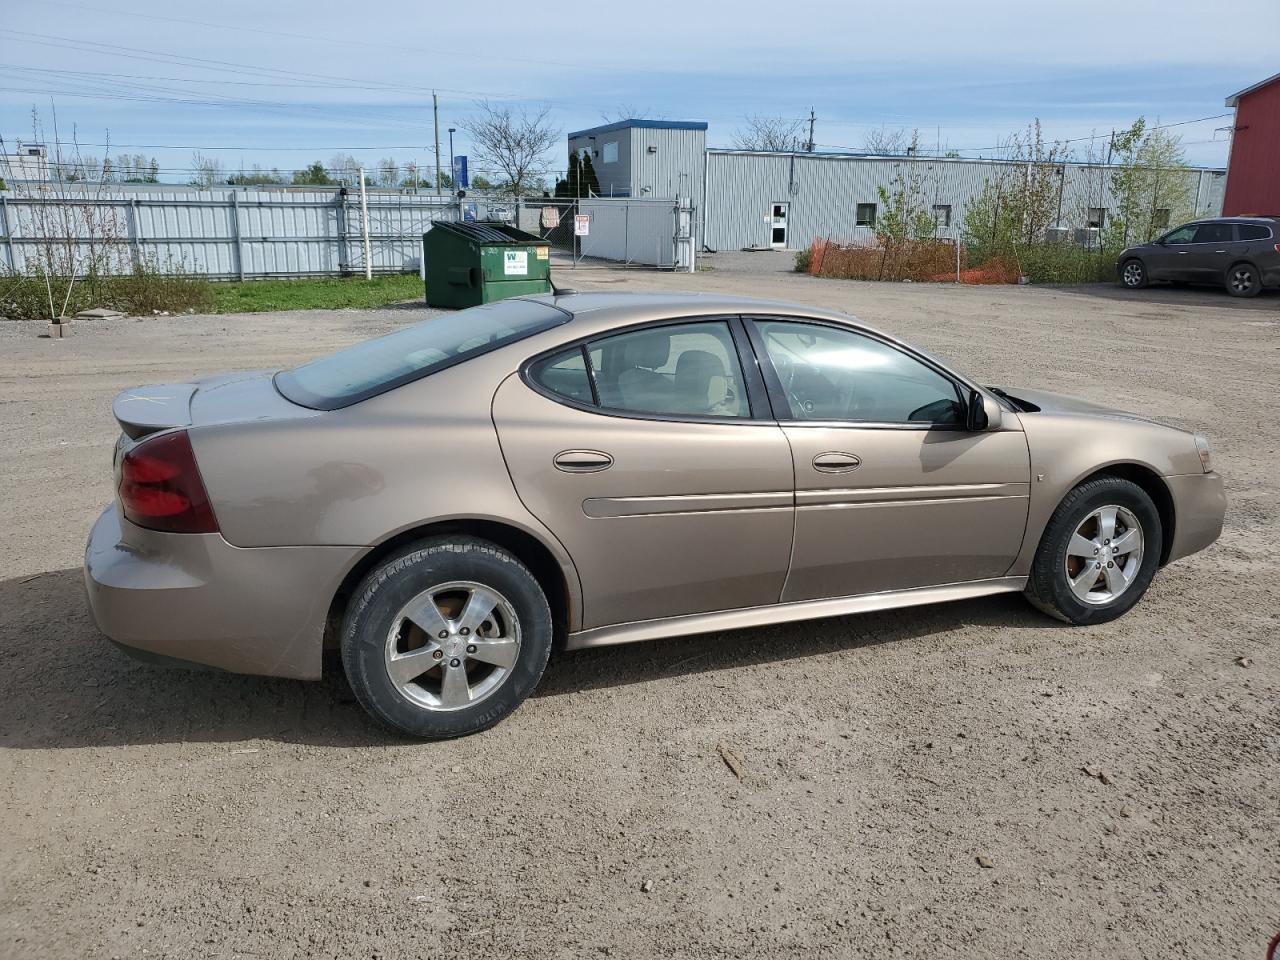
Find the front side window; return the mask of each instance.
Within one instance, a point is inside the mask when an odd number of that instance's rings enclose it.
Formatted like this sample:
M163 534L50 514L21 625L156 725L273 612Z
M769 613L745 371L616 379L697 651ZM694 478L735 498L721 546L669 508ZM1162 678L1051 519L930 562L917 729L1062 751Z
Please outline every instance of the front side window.
M963 424L964 410L958 389L951 380L919 360L883 342L849 330L794 321L764 320L755 323L786 397L792 419L878 423Z
M1193 242L1196 230L1196 226L1193 224L1183 226L1174 230L1162 238L1159 242L1169 245L1185 244Z
M736 348L726 321L705 321L650 327L598 339L586 344L589 370L580 345L539 361L530 368L530 377L547 390L579 402L626 413L673 416L749 418L750 410ZM597 392L592 393L592 379Z

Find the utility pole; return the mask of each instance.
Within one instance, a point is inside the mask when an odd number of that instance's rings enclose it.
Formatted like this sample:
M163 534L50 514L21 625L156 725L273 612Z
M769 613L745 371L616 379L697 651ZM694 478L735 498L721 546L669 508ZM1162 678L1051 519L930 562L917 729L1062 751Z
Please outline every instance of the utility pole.
M365 171L362 166L359 170L360 197L361 211L361 223L366 280L372 280L371 244L368 223L368 212Z
M438 99L434 90L433 93L434 137L435 147L435 167L436 171L435 180L436 192L437 196L442 196L441 183L440 146L440 137L438 107Z
M816 117L812 106L809 118L809 135L806 147L806 152L814 152L815 147L814 138L814 128Z

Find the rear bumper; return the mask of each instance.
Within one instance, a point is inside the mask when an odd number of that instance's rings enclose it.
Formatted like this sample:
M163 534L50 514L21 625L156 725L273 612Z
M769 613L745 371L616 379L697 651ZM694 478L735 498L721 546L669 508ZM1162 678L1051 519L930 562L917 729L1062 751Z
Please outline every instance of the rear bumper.
M234 547L217 534L165 534L131 525L112 505L96 521L86 547L84 570L89 606L98 628L116 643L147 655L146 659L176 660L241 673L308 679L320 678L325 623L331 599L361 550L354 547Z
M1172 542L1168 559L1171 562L1204 549L1217 540L1222 531L1226 502L1222 476L1217 473L1170 476L1164 478L1173 499L1175 522Z

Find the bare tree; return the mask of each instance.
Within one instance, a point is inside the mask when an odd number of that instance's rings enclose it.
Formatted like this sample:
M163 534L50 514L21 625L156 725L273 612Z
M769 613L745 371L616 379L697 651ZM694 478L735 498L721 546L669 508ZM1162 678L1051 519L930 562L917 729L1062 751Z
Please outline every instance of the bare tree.
M189 184L201 188L209 188L223 182L226 178L223 164L214 158L206 156L196 150L192 155L192 174Z
M400 185L401 177L399 163L392 157L386 157L379 161L377 169L377 179L380 185L387 187L396 187Z
M50 320L65 316L77 284L126 269L126 237L117 206L107 192L109 160L95 166L81 153L77 132L73 126L69 154L64 152L55 109L51 106L53 155L50 159L48 182L15 184L15 198L30 209L27 232L33 249L22 262L11 265L20 282L35 282L42 288ZM32 110L33 140L44 142L44 130L38 111ZM109 154L110 135L104 139ZM0 153L7 152L0 138Z
M864 137L863 148L867 153L888 156L902 155L907 153L907 148L914 143L918 144L918 136L903 129L890 129L883 126L877 129L870 130Z
M744 119L744 125L735 136L735 145L738 149L783 151L799 149L804 121L776 116L753 115Z
M560 131L550 125L548 108L533 112L504 105L496 106L488 101L478 101L478 112L462 124L471 137L477 167L490 167L500 172L503 179L496 187L501 191L519 197L539 183L550 167L546 154L559 143Z
M612 110L602 110L600 114L602 121L606 123L613 123L627 120L644 119L664 119L663 115L655 115L650 108L639 108L634 105L624 103L616 105Z

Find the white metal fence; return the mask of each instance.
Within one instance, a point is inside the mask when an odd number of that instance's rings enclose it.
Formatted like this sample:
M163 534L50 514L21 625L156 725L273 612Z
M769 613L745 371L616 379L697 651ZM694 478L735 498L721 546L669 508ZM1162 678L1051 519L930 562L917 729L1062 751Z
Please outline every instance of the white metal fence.
M356 274L365 272L364 222L358 191L131 191L121 188L106 192L62 190L56 195L35 190L0 192L0 272L26 272L40 264L42 252L52 243L88 254L91 245L113 244L120 255L106 259L126 271L134 262L155 263L161 270L175 267L221 280ZM469 197L465 200L421 194L370 193L367 197L370 267L375 274L418 270L422 234L438 220L515 218L515 205L509 200ZM66 216L68 209L94 212L84 216Z

